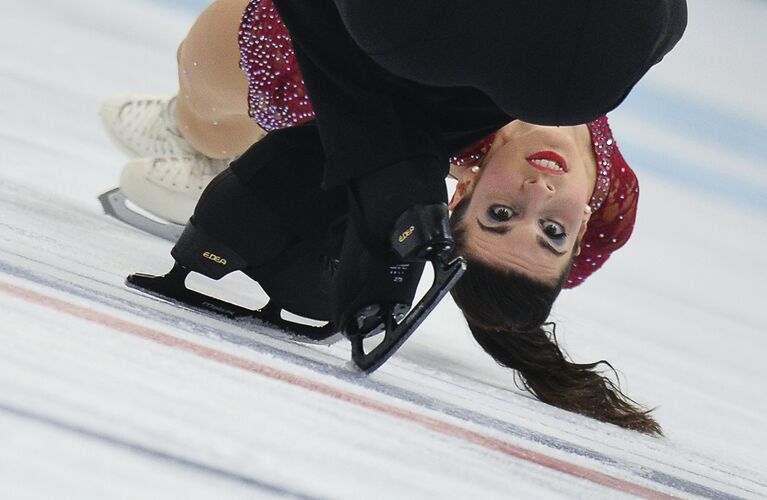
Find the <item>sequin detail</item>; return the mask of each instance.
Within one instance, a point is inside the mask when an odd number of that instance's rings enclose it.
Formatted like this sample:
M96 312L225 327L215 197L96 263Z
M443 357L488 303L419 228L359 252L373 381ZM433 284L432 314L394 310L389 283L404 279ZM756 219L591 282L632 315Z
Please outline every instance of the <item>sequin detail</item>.
M492 134L465 149L450 159L450 163L459 166L471 166L478 165L483 157L487 154L491 147L496 134Z
M612 160L615 149L615 142L611 130L607 121L607 117L603 116L588 124L597 168L597 175L594 190L589 205L594 212L600 208L609 194L610 188L610 174L613 167Z
M263 129L268 131L295 126L313 120L315 116L288 32L271 0L251 0L242 16L238 37L240 52L240 66L247 78L249 85L248 100L249 114ZM492 135L462 151L450 159L453 164L470 166L477 164L489 149L493 139Z
M639 190L637 178L622 156L610 129L607 117L601 117L587 125L591 135L594 156L597 163L597 177L589 206L593 209L586 232L581 243L581 253L575 258L571 271L565 284L565 289L577 286L606 262L612 253L624 245L632 234L637 212Z
M294 49L287 30L280 18L273 4L267 0L257 0L249 3L242 17L238 39L240 50L240 65L249 82L249 114L262 128L268 131L295 126L314 119L314 113L295 55Z

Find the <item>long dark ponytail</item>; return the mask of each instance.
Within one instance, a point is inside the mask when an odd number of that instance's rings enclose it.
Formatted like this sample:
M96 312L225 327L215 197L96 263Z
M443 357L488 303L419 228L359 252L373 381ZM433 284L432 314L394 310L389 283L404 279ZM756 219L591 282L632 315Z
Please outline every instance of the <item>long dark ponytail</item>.
M481 347L501 365L518 371L520 385L545 403L570 411L648 434L662 435L662 429L648 411L626 396L612 380L602 374L604 367L615 374L611 365L605 360L589 363L572 363L557 345L555 324L545 322L569 272L569 265L558 284L548 285L535 281L524 275L506 270L499 270L469 256L468 270L451 292L456 304L461 308L474 337ZM468 201L464 200L455 210L452 219L453 231L459 249L463 247L465 235L460 221Z

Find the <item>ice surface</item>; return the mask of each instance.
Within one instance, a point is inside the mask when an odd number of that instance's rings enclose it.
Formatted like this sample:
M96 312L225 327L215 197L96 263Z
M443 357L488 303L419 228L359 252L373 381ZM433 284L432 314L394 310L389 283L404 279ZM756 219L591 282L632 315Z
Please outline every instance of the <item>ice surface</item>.
M0 432L0 498L240 498L249 497L378 498L614 498L634 494L655 495L767 498L767 444L764 360L767 353L763 251L767 246L767 171L763 165L767 127L767 70L762 62L767 42L767 3L754 0L690 0L690 29L678 48L641 83L612 119L619 144L641 178L642 197L639 221L633 240L581 288L563 294L554 311L559 338L575 360L607 359L618 369L626 392L655 411L668 437L653 439L548 407L514 387L511 373L496 366L472 341L454 305L446 301L389 363L367 378L348 367L349 348L342 343L327 347L298 344L255 326L206 317L137 294L123 286L124 275L132 271L163 272L171 266L168 244L103 217L95 196L115 185L123 159L101 130L97 114L100 100L117 92L173 93L175 84L175 49L203 2L49 0L41 2L9 2L0 20Z

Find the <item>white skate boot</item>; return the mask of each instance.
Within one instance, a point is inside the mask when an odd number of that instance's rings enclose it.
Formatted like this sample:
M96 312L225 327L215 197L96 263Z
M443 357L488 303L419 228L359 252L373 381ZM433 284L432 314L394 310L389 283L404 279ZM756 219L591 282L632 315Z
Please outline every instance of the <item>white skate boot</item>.
M163 156L133 159L126 164L121 175L119 189L126 198L139 207L174 224L186 224L192 214L200 196L209 182L228 166L229 160L218 160L198 155L188 155L184 156Z
M104 128L111 139L129 158L138 158L162 156L182 156L199 154L181 135L176 124L175 111L175 97L140 95L121 95L109 98L102 105L100 114Z

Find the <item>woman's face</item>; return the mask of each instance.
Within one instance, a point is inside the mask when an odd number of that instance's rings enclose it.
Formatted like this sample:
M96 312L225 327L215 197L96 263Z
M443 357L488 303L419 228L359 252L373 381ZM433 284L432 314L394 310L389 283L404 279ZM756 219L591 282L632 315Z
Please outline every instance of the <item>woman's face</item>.
M514 121L499 131L480 171L467 169L460 178L451 207L468 195L472 196L463 220L467 244L465 250L472 256L496 267L510 268L546 283L554 283L560 278L572 255L580 251L575 245L583 235L590 213L588 206L596 180L596 166L587 125L568 127L545 127Z

